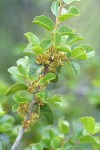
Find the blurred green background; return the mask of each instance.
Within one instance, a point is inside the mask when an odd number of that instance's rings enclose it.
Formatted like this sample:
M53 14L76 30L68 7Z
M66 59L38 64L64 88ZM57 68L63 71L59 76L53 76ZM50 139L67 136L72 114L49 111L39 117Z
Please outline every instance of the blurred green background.
M55 113L58 118L63 115L69 121L78 120L82 116L91 116L95 117L96 121L100 123L100 49L99 51L100 45L100 0L84 0L81 2L76 2L72 4L76 6L80 9L80 16L67 20L65 24L76 29L77 33L78 32L84 35L84 40L80 43L87 43L91 45L95 48L96 52L96 56L89 61L85 62L86 61L81 61L80 66L81 64L81 72L79 76L75 77L68 66L63 67L62 73L59 77L58 83L52 84L49 88L52 94L55 93L60 93L64 100L64 107L60 109L57 106L55 110L53 107ZM12 99L10 98L8 102L5 98L4 93L9 86L11 84L14 82L11 78L9 73L7 71L8 68L16 64L17 59L24 56L23 51L27 44L27 42L23 35L24 33L28 32L32 32L38 35L41 40L44 36L48 36L44 29L33 24L32 23L34 17L42 14L51 17L54 21L55 19L50 10L51 3L54 1L50 0L0 0L0 100L2 109L7 112L5 113L18 119L17 114L12 113L11 108ZM16 125L20 124L20 119L13 124ZM13 137L12 140L13 142Z

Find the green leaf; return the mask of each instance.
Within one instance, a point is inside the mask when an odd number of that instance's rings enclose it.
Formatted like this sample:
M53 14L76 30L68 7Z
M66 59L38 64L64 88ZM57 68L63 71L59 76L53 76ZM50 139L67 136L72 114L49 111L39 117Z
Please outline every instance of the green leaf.
M50 149L50 139L45 138L41 140L41 145L42 143L43 148L47 148Z
M57 17L58 16L59 6L59 2L58 1L54 1L52 4L51 9L52 13Z
M57 137L55 138L51 141L51 147L54 149L62 147L62 143L61 138Z
M61 34L59 32L55 32L54 37L54 46L57 47L60 45L61 41Z
M40 107L40 116L41 118L44 117L48 124L53 124L54 120L54 116L52 111L48 104L44 103L44 105Z
M33 23L37 24L47 29L47 30L52 31L54 29L54 25L51 19L45 16L42 15L40 16L35 17Z
M35 75L36 77L38 73L37 72L39 68L40 70L40 65L39 65L35 63L34 63L30 65L29 68L29 74L28 72L29 76L30 77L31 77Z
M95 51L93 47L88 44L84 44L80 46L85 49L87 53L86 54L86 55L88 59L95 56Z
M78 9L74 6L70 6L68 10L68 13L71 14L73 15L71 16L79 16L80 13Z
M18 109L18 105L16 104L15 103L12 107L12 111L14 112Z
M40 45L43 50L46 50L51 47L52 43L50 39L45 39L41 41Z
M13 66L9 68L8 71L9 73L14 74L18 74L19 73L17 67Z
M82 35L80 34L72 34L74 35L70 35L66 41L70 44L72 44L73 43L84 39Z
M76 59L85 54L86 54L86 51L81 47L77 47L71 51L71 57L72 59Z
M61 46L57 47L57 51L69 53L71 50L70 46L68 45L64 45L66 46Z
M48 73L38 82L42 83L49 82L51 80L55 79L56 77L57 76L53 73Z
M75 16L79 16L79 14L80 14L78 9L76 7L72 6L70 6L67 13L65 14L60 15L59 18L60 21L64 21L70 18L71 17Z
M38 93L37 92L36 97L37 97L43 102L45 102L48 96L48 95L47 91L42 91Z
M76 62L71 62L67 63L69 64L75 76L76 74L76 76L79 75L80 71L80 65Z
M8 96L19 91L26 90L29 88L24 84L19 84L17 83L15 84L10 87L6 93L6 96Z
M82 1L80 0L63 0L65 4L69 4L75 1Z
M60 119L58 124L58 128L60 132L64 134L68 132L69 130L69 123L66 121L62 119Z
M80 137L79 140L80 143L96 143L96 141L94 137L90 135L87 135Z
M35 144L34 143L31 147L31 150L43 150L43 148L41 144L39 143Z
M39 38L34 34L30 32L28 32L23 35L28 39L29 43L35 46L35 45L39 45Z
M44 53L44 50L39 46L34 46L33 45L32 50L35 54L36 55L40 55Z
M65 26L63 26L59 28L58 32L62 35L70 35L74 34L74 30L72 28Z
M95 132L95 119L92 117L82 117L81 119L80 117L80 122L81 122L84 128L87 132L87 133L92 134Z
M27 98L23 97L22 98L19 94L15 94L14 96L13 94L13 99L17 104L24 103L28 101Z
M61 95L54 95L53 97L48 100L48 102L49 102L53 103L62 102L62 100L60 96Z

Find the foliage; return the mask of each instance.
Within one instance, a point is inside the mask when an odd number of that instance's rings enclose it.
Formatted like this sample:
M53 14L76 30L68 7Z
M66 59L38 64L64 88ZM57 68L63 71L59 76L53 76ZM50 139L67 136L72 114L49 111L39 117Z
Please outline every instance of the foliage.
M51 9L52 13L56 16L56 21L55 26L52 20L48 17L43 15L34 17L33 23L39 25L45 29L49 32L50 39L48 38L44 39L43 38L41 42L38 37L34 34L30 32L24 34L28 41L29 42L24 52L26 56L24 58L20 58L17 62L17 66L14 66L8 69L8 70L17 81L17 83L11 86L6 93L6 97L13 94L14 105L12 106L12 110L17 112L23 117L22 126L22 130L28 130L30 126L31 126L37 122L42 121L48 125L54 123L54 114L50 106L51 106L55 103L61 105L63 101L59 95L55 95L49 99L48 91L46 90L47 86L51 83L57 82L59 75L64 64L68 64L76 76L80 73L80 69L78 61L81 60L87 60L91 57L93 57L95 53L94 48L87 44L83 44L81 45L77 44L78 41L83 40L83 35L77 34L74 30L67 26L57 27L60 23L72 17L79 15L79 11L75 6L70 6L66 10L66 5L74 1L72 0L67 0L69 1L63 0L58 0L53 2ZM100 129L97 130L95 120L91 117L85 117L80 119L81 124L82 122L83 128L78 133L70 135L70 126L68 122L63 119L59 120L57 134L52 131L54 130L49 130L49 137L42 137L40 142L31 146L32 147L27 149L34 149L38 150L47 149L51 149L51 148L56 150L71 149L77 148L86 149L87 145L90 145L91 148L95 150L94 148L98 149L99 145L100 147L99 137L96 137L93 135L100 131ZM73 128L73 132L77 132ZM12 150L15 148L12 146ZM14 145L17 142L15 141Z

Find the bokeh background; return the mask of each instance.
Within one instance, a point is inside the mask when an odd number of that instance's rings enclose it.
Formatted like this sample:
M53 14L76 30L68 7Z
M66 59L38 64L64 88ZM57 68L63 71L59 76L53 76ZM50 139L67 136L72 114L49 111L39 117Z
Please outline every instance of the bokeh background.
M86 61L80 61L81 68L81 72L79 76L75 77L68 66L63 67L62 73L59 77L58 83L52 84L49 88L52 94L57 93L61 94L63 98L64 102L64 107L60 108L56 107L56 109L53 108L57 117L65 116L66 120L70 121L77 120L83 116L91 116L95 117L96 121L100 123L100 0L84 0L81 2L74 2L73 5L77 6L80 10L80 16L67 20L65 24L76 29L76 31L84 36L84 40L79 43L87 43L91 45L95 48L96 52L96 56L89 61L85 62ZM9 101L5 98L4 94L7 88L14 82L11 77L7 70L10 66L16 65L16 60L19 58L24 56L23 51L27 44L27 42L23 34L27 32L32 32L38 35L41 40L44 36L48 36L44 29L35 25L31 23L34 17L42 14L51 17L54 21L55 19L50 10L50 5L51 7L52 0L0 0L0 110L5 111L10 118L7 119L7 117L2 121L0 123L7 121L13 123L16 126L20 124L20 119L18 119L17 115L11 111L11 104L12 99L10 97ZM3 130L0 124L0 138L6 138L6 142L13 141L14 135L9 138L9 134L8 134ZM32 135L26 133L26 137L24 137L23 142L27 137L31 137ZM12 120L15 118L16 120Z

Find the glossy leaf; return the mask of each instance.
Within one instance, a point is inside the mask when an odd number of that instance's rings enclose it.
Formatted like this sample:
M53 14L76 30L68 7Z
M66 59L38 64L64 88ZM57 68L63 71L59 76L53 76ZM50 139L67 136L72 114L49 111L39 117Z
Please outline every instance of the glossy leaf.
M28 32L24 34L27 39L28 39L29 43L35 46L35 45L39 45L39 38L34 34L30 32Z
M44 117L48 124L53 124L54 120L54 116L52 111L48 104L44 103L44 105L40 107L40 117Z
M6 93L6 96L8 96L19 91L26 90L29 88L24 84L19 84L17 83L15 84L10 87Z
M44 50L39 46L34 46L33 45L32 50L35 54L35 55L39 55L43 54Z
M87 133L92 134L95 132L95 119L92 117L82 117L81 119L80 117L80 122L81 122L84 128L87 132Z
M76 74L76 76L79 75L80 71L80 65L76 62L71 62L67 63L69 64L75 76Z
M33 23L37 24L47 29L47 30L52 31L54 29L54 25L51 19L45 16L42 15L40 16L35 17Z
M50 39L45 39L41 41L40 45L43 50L46 50L51 47L52 43Z

